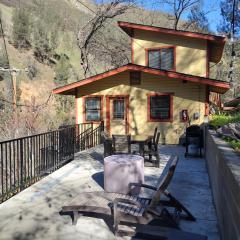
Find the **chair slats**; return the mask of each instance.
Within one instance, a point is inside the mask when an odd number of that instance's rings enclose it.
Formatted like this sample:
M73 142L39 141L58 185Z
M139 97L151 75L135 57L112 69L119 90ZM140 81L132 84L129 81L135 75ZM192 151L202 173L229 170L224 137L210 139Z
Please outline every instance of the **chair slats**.
M113 150L114 154L125 153L126 153L130 154L131 152L131 136L129 135L114 135L112 136L113 140Z

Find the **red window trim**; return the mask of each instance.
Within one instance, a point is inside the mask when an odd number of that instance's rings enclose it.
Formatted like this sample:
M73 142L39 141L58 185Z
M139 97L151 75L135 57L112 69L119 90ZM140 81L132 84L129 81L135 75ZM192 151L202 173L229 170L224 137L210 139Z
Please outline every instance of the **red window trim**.
M103 95L86 95L88 96L84 96L83 99L82 103L83 105L82 104L83 116L83 122L86 123L100 123L103 119ZM100 104L100 120L98 121L87 121L86 118L86 114L85 103L87 98L100 98L101 103Z
M149 56L148 52L151 51L155 51L168 48L173 48L173 53L174 57L173 55L174 58L173 69L167 71L176 71L176 46L170 45L172 46L166 46L154 48L146 48L145 51L145 63L148 68L149 64L149 59L148 54Z
M210 50L209 43L207 40L206 58L206 78L209 78L210 72L210 62L209 64Z
M173 97L174 93L151 93L147 94L147 117L148 122L172 122L173 120ZM168 119L153 119L151 118L150 109L150 97L152 97L153 96L170 96L170 118Z

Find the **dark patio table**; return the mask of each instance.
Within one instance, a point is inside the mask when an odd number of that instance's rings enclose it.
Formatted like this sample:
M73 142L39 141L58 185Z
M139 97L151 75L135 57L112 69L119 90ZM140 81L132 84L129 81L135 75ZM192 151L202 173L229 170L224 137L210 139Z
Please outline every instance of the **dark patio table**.
M139 152L141 156L144 156L144 145L151 141L153 137L153 136L141 134L137 135L131 135L131 144L139 144Z

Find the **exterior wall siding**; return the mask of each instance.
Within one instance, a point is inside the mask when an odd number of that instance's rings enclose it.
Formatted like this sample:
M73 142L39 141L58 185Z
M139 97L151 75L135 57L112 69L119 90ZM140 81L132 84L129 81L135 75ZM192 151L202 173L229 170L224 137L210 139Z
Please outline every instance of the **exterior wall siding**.
M176 46L176 71L178 72L205 77L207 76L208 72L207 65L208 67L207 45L207 41L203 40L195 39L190 40L184 37L179 36L179 37L169 35L150 32L146 34L145 32L139 30L135 30L134 34L134 38L132 39L133 63L136 64L146 66L146 53L145 49L152 48L157 48L171 46Z
M88 95L103 95L103 119L106 125L106 95L129 95L129 134L150 134L157 125L161 133L161 142L168 144L177 144L180 136L184 133L187 123L181 121L180 113L183 109L187 109L191 119L194 113L199 112L201 117L197 120L191 122L191 124L199 124L203 123L205 111L205 98L206 90L204 85L202 85L191 83L183 83L181 80L175 79L162 78L148 74L142 74L142 78L141 85L130 86L129 81L129 73L125 72L109 78L83 86L78 90L76 103L77 109L77 118L78 123L86 121L83 118L83 101L82 97ZM169 92L173 93L173 122L149 122L147 118L147 95L151 93L169 93Z

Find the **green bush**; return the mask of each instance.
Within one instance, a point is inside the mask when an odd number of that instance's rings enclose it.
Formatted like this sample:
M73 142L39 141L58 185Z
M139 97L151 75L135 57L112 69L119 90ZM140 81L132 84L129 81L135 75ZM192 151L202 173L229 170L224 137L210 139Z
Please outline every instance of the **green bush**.
M231 147L237 151L240 151L240 141L232 139L228 137L222 137L222 139L226 141L226 142L230 144Z
M240 122L240 113L239 113L235 115L223 115L225 114L217 115L212 115L212 118L209 124L215 128L217 128L227 124L230 123Z

